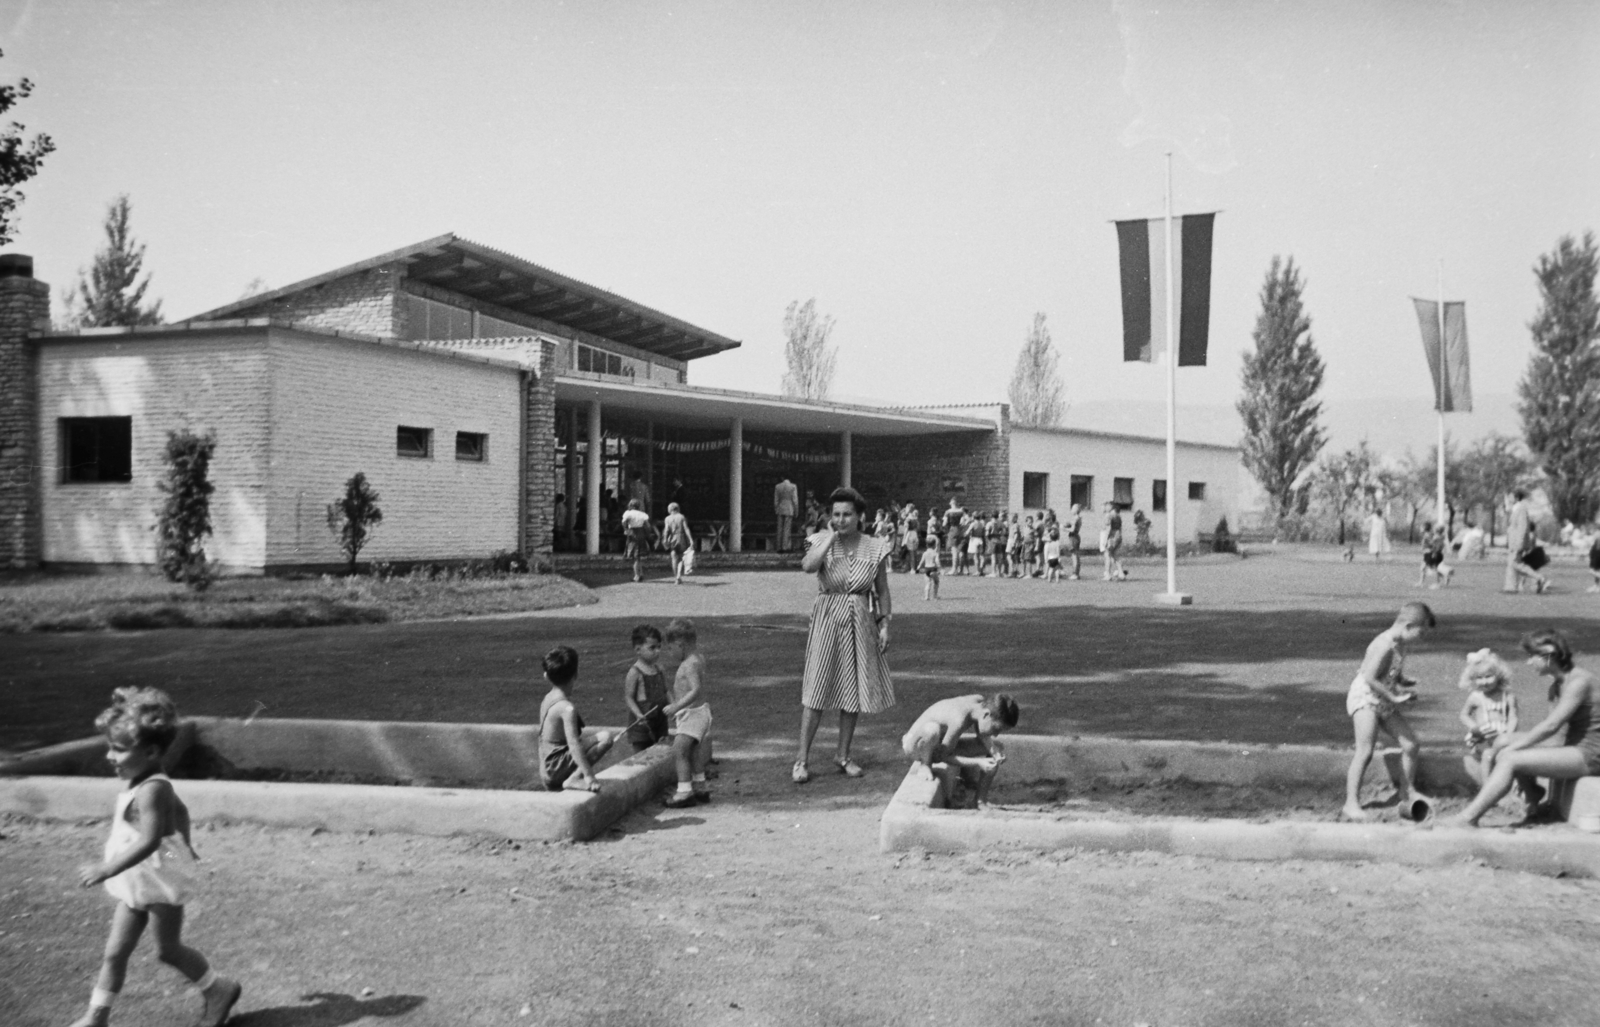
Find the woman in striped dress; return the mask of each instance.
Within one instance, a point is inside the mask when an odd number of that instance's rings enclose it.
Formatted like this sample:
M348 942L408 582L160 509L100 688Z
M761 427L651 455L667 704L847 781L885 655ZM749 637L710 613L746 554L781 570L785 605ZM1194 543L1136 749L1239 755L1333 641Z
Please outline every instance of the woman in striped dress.
M824 710L839 710L839 735L835 766L849 777L860 777L863 769L850 758L851 742L859 713L876 713L895 705L885 652L888 646L891 605L887 567L891 550L889 540L868 536L859 529L867 507L864 498L852 488L839 488L830 495L829 528L809 538L801 569L818 577L819 593L813 605L802 689L802 717L799 749L792 775L797 784L810 780L808 765L810 749Z

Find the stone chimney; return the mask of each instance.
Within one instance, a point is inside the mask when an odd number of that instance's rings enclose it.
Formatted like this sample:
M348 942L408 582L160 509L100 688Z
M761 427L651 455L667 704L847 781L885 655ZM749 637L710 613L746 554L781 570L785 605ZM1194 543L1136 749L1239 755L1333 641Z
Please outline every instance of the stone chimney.
M49 330L49 286L33 277L32 256L0 253L0 567L20 568L37 566L41 557L40 490L43 469L39 467L38 384L37 353L28 336Z

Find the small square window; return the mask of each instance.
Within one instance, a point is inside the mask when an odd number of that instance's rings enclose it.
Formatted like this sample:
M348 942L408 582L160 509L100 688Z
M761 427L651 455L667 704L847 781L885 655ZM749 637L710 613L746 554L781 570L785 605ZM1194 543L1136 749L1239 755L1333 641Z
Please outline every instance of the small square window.
M1084 509L1091 509L1093 504L1093 476L1072 475L1070 479L1070 502Z
M1114 478L1112 503L1119 509L1128 509L1133 507L1133 494L1134 478Z
M60 418L62 481L78 483L125 483L131 481L131 417L98 417L94 418Z
M469 461L482 462L487 459L487 434L466 432L456 432L456 460L461 461Z
M1152 497L1151 504L1152 512L1164 512L1167 508L1167 482L1162 479L1155 479L1152 483Z
M1188 485L1188 499L1194 501L1205 501L1206 485L1204 482L1190 482Z
M401 457L425 459L431 457L432 451L431 442L433 429L407 426L398 426L396 435L397 455Z
M1029 472L1024 472L1022 477L1023 485L1023 508L1028 509L1044 509L1048 507L1048 487L1049 475L1045 473Z

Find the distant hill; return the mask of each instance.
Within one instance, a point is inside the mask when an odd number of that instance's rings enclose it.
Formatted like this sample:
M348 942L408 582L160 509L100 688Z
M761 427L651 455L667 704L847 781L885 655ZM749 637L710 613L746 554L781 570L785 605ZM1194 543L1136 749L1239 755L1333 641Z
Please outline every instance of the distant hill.
M1337 451L1355 446L1364 438L1374 450L1398 459L1409 450L1421 457L1437 440L1437 420L1426 399L1410 397L1379 397L1325 403L1323 420L1329 431L1329 446ZM1063 426L1095 429L1161 437L1165 435L1165 405L1159 401L1074 401L1063 420ZM1446 415L1446 430L1452 440L1466 443L1495 431L1519 438L1521 429L1512 394L1476 395L1474 412ZM1236 445L1243 431L1239 416L1231 406L1179 406L1177 411L1179 440Z

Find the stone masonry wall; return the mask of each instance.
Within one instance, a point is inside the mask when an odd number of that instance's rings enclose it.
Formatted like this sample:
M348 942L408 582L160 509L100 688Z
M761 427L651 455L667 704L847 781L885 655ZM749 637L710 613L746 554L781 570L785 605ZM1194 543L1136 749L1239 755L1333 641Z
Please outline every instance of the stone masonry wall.
M537 377L526 383L523 450L524 478L522 549L532 567L550 569L554 528L554 500L557 489L555 462L555 387L556 343L543 341L538 362Z
M968 509L1005 509L1009 498L1009 418L1003 414L997 430L989 433L946 433L895 438L858 436L853 440L852 477L855 486L867 499L869 510L893 502L913 502L923 509L935 501L941 510L953 494ZM952 484L962 486L958 490L945 487Z
M40 560L39 484L43 475L39 466L37 424L37 355L27 336L49 329L49 285L29 277L0 277L0 567L34 567Z
M294 294L237 311L228 316L235 318L269 317L327 329L352 332L387 338L399 337L397 294L405 270L401 264L393 264L346 276Z

